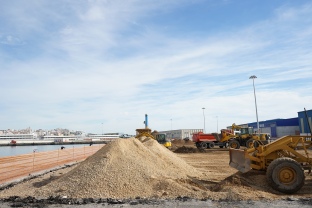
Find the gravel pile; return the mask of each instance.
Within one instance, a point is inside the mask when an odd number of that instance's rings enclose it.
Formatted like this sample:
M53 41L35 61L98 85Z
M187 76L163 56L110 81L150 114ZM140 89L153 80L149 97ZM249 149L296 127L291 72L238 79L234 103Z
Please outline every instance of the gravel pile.
M36 190L36 196L48 197L49 196L64 196L72 198L86 198L90 197L95 198L134 198L138 196L143 197L156 197L173 198L179 196L192 196L198 198L202 197L203 192L207 191L204 187L200 187L192 180L202 174L189 165L175 154L152 139L146 138L136 139L132 138L130 139L120 139L105 146L92 156L64 175L48 184Z

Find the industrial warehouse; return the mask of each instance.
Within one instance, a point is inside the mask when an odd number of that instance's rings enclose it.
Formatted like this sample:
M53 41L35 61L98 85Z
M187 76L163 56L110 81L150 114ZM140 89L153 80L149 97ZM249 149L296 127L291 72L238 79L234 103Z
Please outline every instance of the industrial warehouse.
M305 111L298 112L298 117L293 118L281 119L275 119L263 121L259 121L260 132L270 134L271 138L274 139L284 136L289 135L307 135L311 133L310 131L308 122L312 125L312 110L306 110L307 118L305 115ZM176 130L160 131L162 133L166 133L170 139L178 139L191 138L193 133L203 132L203 129L180 129ZM237 125L245 128L250 126L255 132L257 128L257 122L250 122L252 123L241 124L237 124ZM231 126L228 126L227 129L231 129Z

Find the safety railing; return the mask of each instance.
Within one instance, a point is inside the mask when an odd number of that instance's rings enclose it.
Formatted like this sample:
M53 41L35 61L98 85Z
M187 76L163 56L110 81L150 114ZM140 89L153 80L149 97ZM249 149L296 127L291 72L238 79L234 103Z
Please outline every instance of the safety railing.
M104 144L98 144L96 145L80 147L76 147L65 149L61 149L52 151L40 152L36 152L36 150L30 154L25 154L16 156L4 157L0 158L0 185L4 183L12 181L29 175L33 175L42 171L52 169L69 163L78 162L82 161L99 150Z

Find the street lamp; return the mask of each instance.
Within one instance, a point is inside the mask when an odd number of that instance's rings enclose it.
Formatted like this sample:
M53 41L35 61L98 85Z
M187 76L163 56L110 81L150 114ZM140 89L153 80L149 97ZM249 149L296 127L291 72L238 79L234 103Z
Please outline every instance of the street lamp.
M255 90L254 79L258 78L254 75L253 75L248 78L253 80L254 97L255 99L256 116L257 122L257 131L258 135L260 135L260 131L258 117L257 106L256 95Z
M205 113L204 112L205 108L203 106L202 110L203 108L203 112L204 122L204 134L205 132Z
M103 134L103 123L101 123L102 125L102 136Z

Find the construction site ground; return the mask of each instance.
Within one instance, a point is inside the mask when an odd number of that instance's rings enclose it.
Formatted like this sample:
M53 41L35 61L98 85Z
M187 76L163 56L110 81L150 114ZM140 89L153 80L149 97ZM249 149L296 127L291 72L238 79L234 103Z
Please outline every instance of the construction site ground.
M305 183L302 189L295 194L291 195L285 195L274 190L267 184L266 179L265 172L252 170L243 174L234 169L229 166L229 156L228 149L223 149L218 147L201 151L196 148L193 142L189 141L178 140L172 142L172 151L181 158L188 164L203 173L200 177L193 180L192 183L201 190L206 189L212 194L201 199L183 196L169 199L163 197L158 199L152 198L137 197L132 199L102 199L97 197L92 199L89 196L84 199L71 199L64 196L56 196L50 197L50 201L45 199L43 200L32 194L36 188L47 184L75 168L77 165L66 168L59 169L15 185L7 189L0 190L0 196L1 200L0 207L16 207L21 206L28 207L72 207L73 204L79 204L79 207L210 207L214 206L219 207L248 207L252 206L259 207L312 207L312 175L307 173Z

